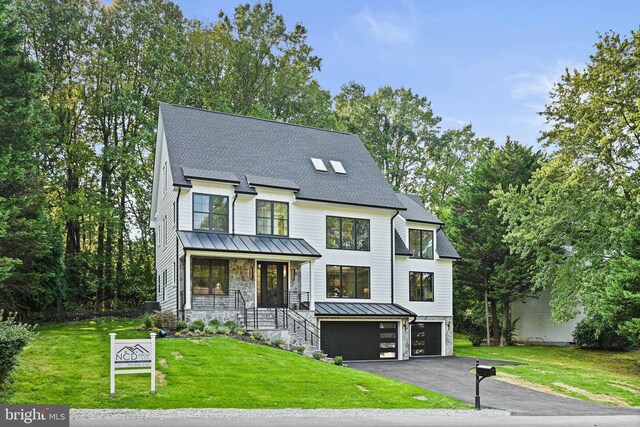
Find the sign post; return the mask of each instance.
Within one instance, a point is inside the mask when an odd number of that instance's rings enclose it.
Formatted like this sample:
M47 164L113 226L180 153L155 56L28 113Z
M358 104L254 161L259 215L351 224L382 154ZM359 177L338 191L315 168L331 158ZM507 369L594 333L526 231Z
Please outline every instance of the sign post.
M156 333L150 333L150 339L116 339L116 333L110 333L110 396L115 397L115 377L119 374L131 374L150 373L151 377L151 394L155 394L155 343ZM136 368L134 369L121 369L123 368Z

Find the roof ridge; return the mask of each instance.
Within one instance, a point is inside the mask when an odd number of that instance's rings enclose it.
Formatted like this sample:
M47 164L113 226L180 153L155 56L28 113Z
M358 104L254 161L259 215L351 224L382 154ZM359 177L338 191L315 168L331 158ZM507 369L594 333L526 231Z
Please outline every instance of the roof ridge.
M160 102L160 104L169 105L174 107L194 110L209 113L229 116L256 120L265 122L278 124L310 129L339 134L345 135L349 135L358 136L351 133L334 130L327 129L305 125L298 124L281 121L270 119L261 118L257 117L225 112L204 109L202 108L188 106L164 102Z

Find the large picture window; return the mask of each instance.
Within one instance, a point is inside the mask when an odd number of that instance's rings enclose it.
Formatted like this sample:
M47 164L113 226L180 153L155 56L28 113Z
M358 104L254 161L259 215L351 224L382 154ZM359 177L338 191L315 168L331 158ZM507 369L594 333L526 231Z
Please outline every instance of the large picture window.
M326 288L327 286L327 298L342 298L365 299L370 299L370 267L341 266L329 265L327 269Z
M229 260L200 258L192 258L192 279L193 293L197 295L229 295Z
M433 231L427 230L409 229L409 246L413 258L434 259Z
M229 220L228 197L224 196L201 194L193 194L193 228L196 230L204 230L222 232L228 232Z
M289 207L288 203L263 200L256 200L256 234L269 235L288 236L289 232Z
M331 216L327 216L326 221L326 246L330 249L338 249L364 251L370 251L370 221L367 219L361 219Z
M423 272L410 272L409 280L410 292L410 301L415 301L434 302L433 273Z

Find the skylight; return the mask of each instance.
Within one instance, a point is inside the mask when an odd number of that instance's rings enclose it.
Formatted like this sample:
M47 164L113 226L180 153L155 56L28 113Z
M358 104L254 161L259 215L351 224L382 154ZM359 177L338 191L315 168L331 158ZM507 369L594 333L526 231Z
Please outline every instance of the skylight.
M346 174L346 171L340 161L336 161L332 160L330 162L333 169L334 169L335 173L342 174Z
M321 159L315 158L311 158L311 160L316 171L322 171L326 172L328 171L324 163Z

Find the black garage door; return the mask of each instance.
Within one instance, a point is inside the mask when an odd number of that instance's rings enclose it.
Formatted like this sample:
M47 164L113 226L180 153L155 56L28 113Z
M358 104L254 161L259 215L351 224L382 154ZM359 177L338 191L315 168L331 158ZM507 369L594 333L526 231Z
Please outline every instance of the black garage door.
M420 322L411 324L411 355L416 356L441 355L441 337L442 322Z
M321 338L322 350L327 353L330 357L341 356L346 360L397 359L397 322L375 322L353 321L349 322L327 321L321 321Z

